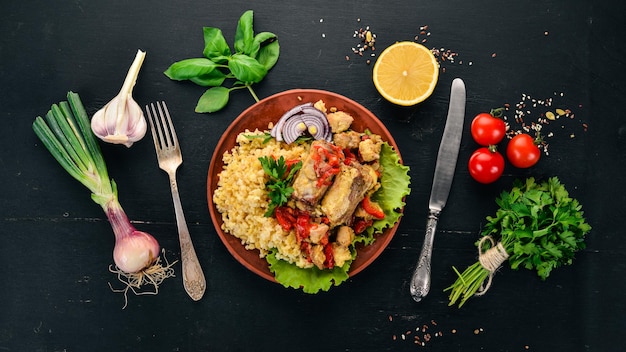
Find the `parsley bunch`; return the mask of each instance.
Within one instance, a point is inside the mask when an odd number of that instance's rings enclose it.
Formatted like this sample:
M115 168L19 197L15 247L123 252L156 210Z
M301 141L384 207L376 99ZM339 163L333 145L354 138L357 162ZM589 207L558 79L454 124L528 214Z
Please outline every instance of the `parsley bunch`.
M269 179L266 183L266 188L270 200L268 208L264 216L268 217L273 215L276 208L285 204L286 204L293 191L293 189L290 184L297 171L301 168L303 162L299 161L291 165L288 164L283 156L278 159L271 157L265 156L259 158L259 160L265 173L269 175Z
M576 199L572 199L565 188L555 176L541 183L537 183L534 178L529 178L524 182L517 180L510 192L504 192L495 200L500 208L493 217L489 216L482 232L483 240L478 242L480 256L478 261L461 273L455 283L444 290L450 292L449 305L453 305L460 299L459 307L475 294L480 295L484 294L491 284L491 278L497 267L488 269L480 257L491 250L504 249L502 260L507 261L512 269L524 268L535 271L542 280L546 280L554 268L572 263L575 252L585 248L584 237L591 229L590 225L584 220L582 207ZM499 243L494 243L499 238Z

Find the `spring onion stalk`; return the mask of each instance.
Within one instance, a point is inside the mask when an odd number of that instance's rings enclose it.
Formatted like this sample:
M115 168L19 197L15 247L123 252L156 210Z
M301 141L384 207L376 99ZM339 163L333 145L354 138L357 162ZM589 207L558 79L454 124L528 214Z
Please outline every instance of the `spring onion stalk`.
M159 285L167 278L173 276L172 264L162 265L159 256L160 246L156 239L148 233L137 230L130 222L118 200L118 192L116 184L109 176L105 162L96 138L91 130L88 116L77 93L69 92L67 96L68 100L53 105L44 118L38 115L33 124L33 130L59 164L74 178L80 182L92 192L91 199L102 207L112 227L115 237L115 246L113 252L115 267L109 269L118 275L118 279L127 285L123 291L125 295L130 288L136 295L143 285L151 285L155 290L148 292L157 294Z

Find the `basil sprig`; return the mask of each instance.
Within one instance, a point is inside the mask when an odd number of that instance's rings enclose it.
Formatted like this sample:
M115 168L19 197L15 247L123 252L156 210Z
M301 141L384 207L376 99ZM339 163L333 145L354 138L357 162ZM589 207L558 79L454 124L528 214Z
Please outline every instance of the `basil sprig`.
M210 87L200 98L195 109L198 113L215 112L221 110L228 103L231 91L247 88L256 101L260 101L251 86L261 81L278 60L280 49L277 36L270 32L262 32L255 34L253 28L253 10L248 10L239 18L234 41L234 53L230 48L221 30L214 27L203 27L204 44L203 57L185 59L174 63L163 73L172 80L181 81L188 80L200 86ZM230 82L230 87L225 86Z

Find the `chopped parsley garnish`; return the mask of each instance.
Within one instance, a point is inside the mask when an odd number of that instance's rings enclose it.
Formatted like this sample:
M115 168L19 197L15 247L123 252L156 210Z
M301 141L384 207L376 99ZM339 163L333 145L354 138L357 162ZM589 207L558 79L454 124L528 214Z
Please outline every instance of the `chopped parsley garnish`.
M297 171L302 167L302 160L294 163L288 163L282 155L278 160L273 157L264 156L266 157L260 157L259 160L265 173L269 176L269 180L265 184L268 194L270 202L267 210L264 216L268 217L273 215L276 208L287 203L293 191L293 189L290 184Z

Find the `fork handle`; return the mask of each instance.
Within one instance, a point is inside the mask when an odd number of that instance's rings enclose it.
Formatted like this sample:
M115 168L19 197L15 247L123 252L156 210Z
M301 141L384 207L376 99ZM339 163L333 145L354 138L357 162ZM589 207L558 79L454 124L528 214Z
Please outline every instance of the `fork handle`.
M177 223L181 253L181 257L183 276L183 284L186 291L191 298L195 301L200 300L204 294L206 287L206 280L194 248L186 222L182 207L175 175L170 173L170 183Z

